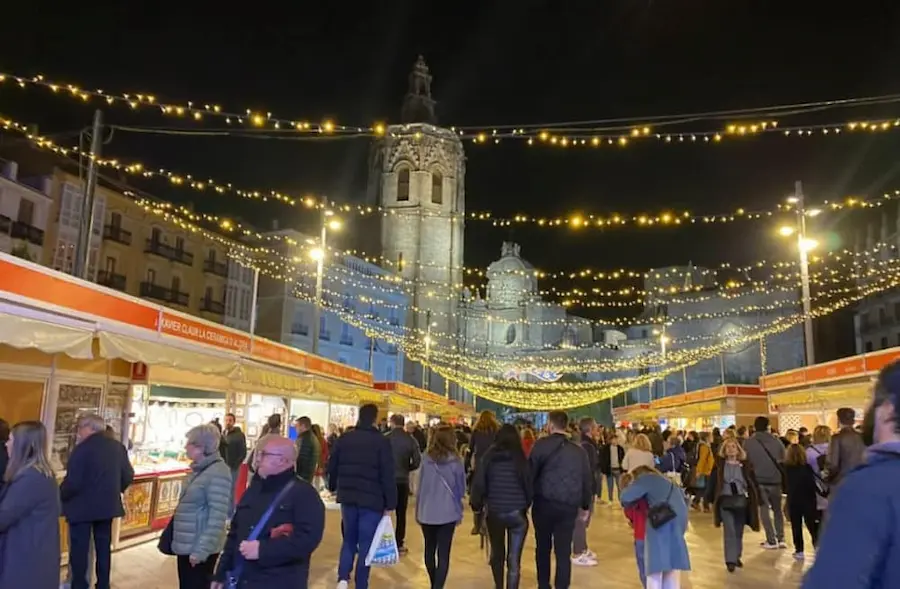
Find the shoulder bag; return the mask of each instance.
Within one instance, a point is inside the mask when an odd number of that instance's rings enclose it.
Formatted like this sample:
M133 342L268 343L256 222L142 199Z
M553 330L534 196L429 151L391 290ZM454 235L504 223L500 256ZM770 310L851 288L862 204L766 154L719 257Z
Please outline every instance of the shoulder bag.
M173 514L160 536L158 543L158 549L163 555L175 556L172 546L174 535L174 528L175 514ZM179 503L186 494L191 485L198 479L203 472L215 463L215 460L196 473L196 474L182 491L179 499Z
M725 511L738 512L744 511L747 509L748 503L746 494L739 493L735 482L730 482L731 491L731 495L722 495L719 504L721 509Z
M295 483L295 479L292 478L279 492L252 530L246 541L256 541L272 514L275 508L284 498ZM232 570L226 572L226 581L225 585L226 589L238 589L245 562L239 552L235 555L236 563Z
M672 493L676 486L670 482L670 489L664 502L651 506L648 511L647 517L647 521L653 529L657 529L675 519L677 515L669 503Z

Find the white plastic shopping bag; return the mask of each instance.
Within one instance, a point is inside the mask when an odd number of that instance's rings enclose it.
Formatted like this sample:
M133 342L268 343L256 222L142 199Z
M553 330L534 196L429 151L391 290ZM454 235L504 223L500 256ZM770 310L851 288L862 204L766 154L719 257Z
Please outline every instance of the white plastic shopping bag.
M369 567L388 567L397 564L399 560L399 553L392 521L390 515L384 515L378 526L370 548L365 560L365 565Z

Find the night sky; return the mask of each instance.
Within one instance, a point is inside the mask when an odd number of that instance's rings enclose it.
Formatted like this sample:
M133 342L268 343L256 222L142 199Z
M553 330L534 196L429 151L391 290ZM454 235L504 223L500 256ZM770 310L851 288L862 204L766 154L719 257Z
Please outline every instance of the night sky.
M900 93L900 13L893 2L824 3L747 0L624 0L579 2L467 2L439 3L395 1L361 3L299 3L293 8L266 8L265 3L192 5L164 11L161 4L123 3L96 4L17 2L5 7L0 27L0 71L120 91L149 92L169 101L216 102L231 110L268 110L284 118L368 125L376 121L397 122L409 70L420 52L432 70L439 119L443 126L525 124L662 115ZM810 202L851 194L872 196L900 187L900 130L884 134L802 138L758 137L714 145L667 145L651 141L620 148L581 151L533 147L511 141L481 146L467 144L467 208L495 213L654 212L677 208L713 213L774 207L802 179ZM293 193L325 193L338 202L360 202L365 192L369 139L301 141L143 135L116 132L104 154L247 186ZM500 242L511 237L522 244L522 253L541 269L601 268L750 262L763 257L787 258L792 252L773 236L773 224L755 222L709 228L573 232L562 229L500 229L470 221L466 231L466 264L480 267L499 257ZM90 124L92 108L41 90L0 84L0 114L35 124L67 145L65 134ZM287 215L282 207L151 184L137 184L160 198L193 203L199 210L237 216L266 227L277 217L282 224L308 229L311 218L301 210ZM900 104L856 109L836 109L781 121L805 124L900 117ZM180 123L151 109L136 115L120 107L106 111L109 120L121 125L176 126ZM839 226L834 242L852 246L853 232L863 230L865 217L851 213L826 220L821 232ZM719 130L724 121L697 121L685 129Z

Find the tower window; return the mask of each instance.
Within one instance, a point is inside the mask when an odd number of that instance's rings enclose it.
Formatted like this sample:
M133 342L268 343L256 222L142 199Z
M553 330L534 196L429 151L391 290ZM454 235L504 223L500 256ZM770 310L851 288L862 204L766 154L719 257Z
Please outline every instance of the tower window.
M398 254L397 263L397 270L398 272L402 272L404 268L404 263L403 254L402 252Z
M409 201L410 183L410 170L407 168L403 168L398 171L397 178L397 201Z
M432 174L432 187L431 202L434 204L443 204L443 178L441 173L435 170Z

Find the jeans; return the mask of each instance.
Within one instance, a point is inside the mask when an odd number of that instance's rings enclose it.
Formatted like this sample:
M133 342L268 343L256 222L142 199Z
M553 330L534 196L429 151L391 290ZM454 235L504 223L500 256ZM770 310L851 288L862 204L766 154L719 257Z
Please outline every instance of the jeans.
M504 589L504 563L506 567L506 589L518 589L521 576L521 559L524 546L525 537L528 531L529 524L526 513L522 511L496 514L488 512L487 523L490 545L490 561L495 589Z
M395 531L398 548L403 548L405 544L405 540L407 523L407 512L409 496L409 483L398 481L396 485L397 489L396 527Z
M421 524L424 541L424 561L431 583L431 589L444 589L449 570L451 546L456 526L456 521L445 524L437 525Z
M576 556L584 553L588 550L587 537L587 528L589 527L590 519L590 515L587 521L582 520L580 517L576 516L574 524L573 535L573 552ZM592 515L594 507L592 503L590 510L590 514Z
M72 589L88 589L88 569L89 555L92 533L96 559L96 589L110 589L111 550L112 532L112 519L92 522L69 523L71 544L69 557L72 571Z
M370 568L365 565L365 560L374 538L378 526L383 516L382 512L361 508L354 505L341 505L343 537L338 568L338 580L348 581L356 558L355 581L355 588L360 589L368 589Z
M177 571L179 582L179 589L209 589L218 557L218 554L212 554L205 561L194 566L192 566L189 560L189 556L183 555L177 555Z
M642 586L646 588L645 546L645 540L635 540L634 543L635 554L638 571Z
M726 563L736 564L742 557L744 529L746 525L747 515L745 510L728 510L719 508L722 522L723 532L723 536L724 558Z
M93 540L88 542L87 578L86 581L89 587L92 585L93 571L96 562L93 545ZM70 555L67 571L67 577L66 584L68 588L72 588L73 569ZM69 531L69 545L71 546L72 542L71 537L71 528Z
M804 552L803 525L804 521L810 533L814 549L818 544L818 537L820 514L814 504L809 506L799 505L801 506L789 505L788 508L789 516L792 529L792 533L795 552L800 553Z
M621 474L621 471L615 470L610 474L604 475L606 479L608 494L609 501L612 502L613 500L613 488L615 485L616 493L618 496L620 493L619 482Z
M553 549L556 558L555 589L568 589L571 581L571 551L575 521L578 514L578 507L545 502L537 500L532 509L536 544L535 553L538 589L550 589L550 554Z
M782 491L780 485L765 485L759 484L760 506L760 518L765 531L766 541L769 545L784 541L784 522L782 510ZM774 529L772 519L770 512L770 508L774 515Z

